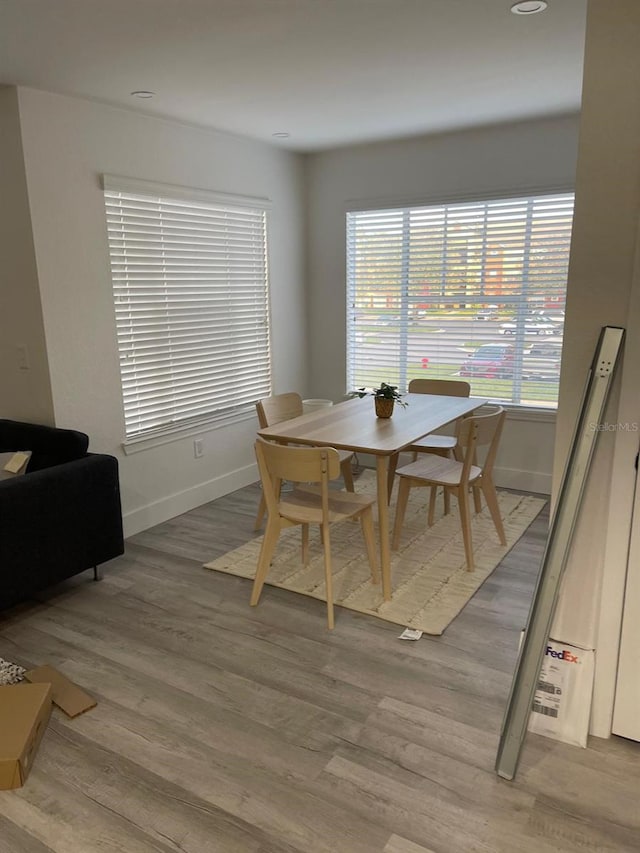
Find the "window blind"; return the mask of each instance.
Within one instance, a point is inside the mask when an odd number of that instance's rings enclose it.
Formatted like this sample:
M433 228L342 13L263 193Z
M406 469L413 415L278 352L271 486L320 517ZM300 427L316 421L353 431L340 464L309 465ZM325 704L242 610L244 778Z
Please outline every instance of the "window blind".
M252 409L256 399L271 393L266 232L266 208L258 202L247 204L244 200L219 202L198 192L190 199L186 190L174 196L157 192L154 187L147 192L119 188L117 180L105 178L105 203L127 440L145 437L208 421L234 419Z
M554 408L557 404L567 275L573 211L573 194L565 193L386 209L353 211L347 213L347 391L379 384L382 380L405 390L411 378L464 378L471 383L472 393L505 403Z

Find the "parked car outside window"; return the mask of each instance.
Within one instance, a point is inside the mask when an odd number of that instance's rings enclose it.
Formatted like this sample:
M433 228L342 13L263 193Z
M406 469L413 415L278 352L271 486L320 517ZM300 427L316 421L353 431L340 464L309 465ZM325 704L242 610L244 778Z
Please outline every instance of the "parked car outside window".
M476 314L475 317L476 320L493 320L498 319L498 305L490 305L486 307L479 309Z
M558 342L549 342L534 343L529 349L524 351L522 366L522 376L524 380L547 381L559 381L562 345Z
M477 348L473 354L461 365L460 376L483 378L501 378L508 379L513 377L513 373L515 357L515 348L509 344L484 344Z
M524 333L528 335L551 335L556 332L556 328L554 324L548 320L534 319L524 319ZM501 323L499 332L504 335L515 335L518 329L518 325L516 321Z

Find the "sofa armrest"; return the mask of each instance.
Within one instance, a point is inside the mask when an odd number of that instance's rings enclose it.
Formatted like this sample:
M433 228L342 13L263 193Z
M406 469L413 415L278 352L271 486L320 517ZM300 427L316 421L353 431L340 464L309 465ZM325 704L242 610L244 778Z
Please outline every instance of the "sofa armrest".
M0 482L0 565L3 569L0 579L0 606L8 606L6 599L19 600L16 596L21 591L42 588L121 554L124 550L117 461L114 457L102 454L88 454L81 458Z
M47 467L82 458L87 454L89 440L87 435L78 431L16 421L0 419L0 451L30 450L32 454L27 471L33 472Z

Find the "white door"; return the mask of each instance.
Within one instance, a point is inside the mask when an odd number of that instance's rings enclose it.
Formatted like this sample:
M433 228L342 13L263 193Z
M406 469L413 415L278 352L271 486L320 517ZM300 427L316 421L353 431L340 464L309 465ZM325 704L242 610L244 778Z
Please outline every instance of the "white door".
M628 564L621 638L612 730L614 734L640 741L640 476L636 475L636 488Z

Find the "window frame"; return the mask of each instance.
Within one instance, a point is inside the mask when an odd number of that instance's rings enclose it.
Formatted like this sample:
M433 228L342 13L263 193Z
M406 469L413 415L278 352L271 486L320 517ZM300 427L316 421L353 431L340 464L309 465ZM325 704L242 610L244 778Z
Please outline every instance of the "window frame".
M269 214L273 206L269 199L217 192L114 175L103 174L102 185L107 244L107 257L114 321L115 344L119 362L118 376L121 394L124 436L122 446L126 455L181 439L185 437L255 419L255 399L247 400L232 408L214 409L192 417L185 417L127 434L125 399L125 379L121 368L123 348L116 312L117 297L112 259L113 249L110 231L111 226L108 209L108 194L117 194L146 196L150 202L160 198L160 205L175 202L193 203L195 211L198 204L238 210L242 208L262 216L261 237L262 251L257 254L262 264L257 288L264 311L258 309L255 314L256 323L261 316L266 332L261 340L266 357L263 363L266 379L254 399L271 393L273 382L272 367L271 304L269 266ZM186 244L185 251L196 251L194 242ZM166 246L160 236L156 244L166 252ZM165 282L180 281L167 275ZM194 356L188 354L187 358L193 363ZM215 293L213 286L208 294ZM194 340L194 347L200 342ZM212 243L205 248L213 247Z
M464 191L414 196L391 196L348 200L344 205L345 228L346 339L345 393L348 397L355 389L350 387L350 320L356 311L355 306L351 304L351 291L349 281L349 241L348 218L349 214L379 212L417 208L504 201L550 196L572 195L575 209L575 186L572 182L548 185L527 185L502 189ZM557 406L534 405L501 400L495 400L508 412L508 419L556 422ZM571 245L569 246L568 262L570 260ZM512 301L522 297L512 297ZM565 306L567 292L565 287ZM567 289L569 282L567 273Z

